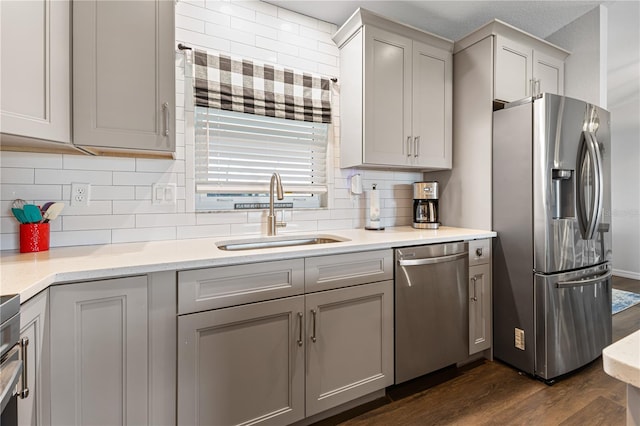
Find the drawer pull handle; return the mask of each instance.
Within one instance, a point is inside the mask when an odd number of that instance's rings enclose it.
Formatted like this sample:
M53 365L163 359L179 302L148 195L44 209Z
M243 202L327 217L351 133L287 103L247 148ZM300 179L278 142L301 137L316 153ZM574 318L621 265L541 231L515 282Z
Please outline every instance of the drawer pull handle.
M316 332L317 316L317 311L314 309L312 309L311 312L313 319L313 332L311 338L311 340L315 343L317 340Z
M21 381L22 380L21 389L18 394L21 399L26 399L29 395L29 390L27 382L28 371L28 365L27 358L29 341L28 337L25 337L20 340L21 355L23 366Z
M303 344L303 314L302 312L298 312L299 326L299 337L297 341L298 346L301 347Z
M477 283L477 276L475 276L471 278L471 279L473 283L473 297L470 299L474 302L478 300L477 295L476 285Z

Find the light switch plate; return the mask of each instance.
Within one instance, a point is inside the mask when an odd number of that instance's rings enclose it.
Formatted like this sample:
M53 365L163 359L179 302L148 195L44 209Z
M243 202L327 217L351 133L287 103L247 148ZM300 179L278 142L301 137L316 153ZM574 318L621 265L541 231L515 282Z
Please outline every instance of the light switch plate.
M176 184L172 183L157 183L152 185L152 204L158 205L163 204L176 204Z

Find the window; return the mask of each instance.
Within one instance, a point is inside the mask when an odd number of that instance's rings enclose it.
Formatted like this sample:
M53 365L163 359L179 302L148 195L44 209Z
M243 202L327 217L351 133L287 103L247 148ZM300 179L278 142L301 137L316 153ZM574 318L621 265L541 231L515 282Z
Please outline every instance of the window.
M328 124L284 119L202 107L195 107L195 129L196 210L225 210L255 208L264 208L269 202L269 182L274 171L280 174L286 199L277 202L280 207L313 208L321 207L327 190L326 177L326 155Z
M194 104L196 210L264 209L268 207L269 184L273 172L279 172L286 198L277 202L279 207L312 208L326 205L327 180L326 169L328 132L331 119L329 79L271 65L255 64L251 61L202 51L194 50L191 70L187 74Z

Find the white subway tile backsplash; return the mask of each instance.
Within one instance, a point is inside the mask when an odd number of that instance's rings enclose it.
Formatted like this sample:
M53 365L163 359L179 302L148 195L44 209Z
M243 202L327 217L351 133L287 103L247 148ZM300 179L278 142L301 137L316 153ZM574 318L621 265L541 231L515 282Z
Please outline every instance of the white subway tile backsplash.
M90 201L92 202L102 200L130 200L135 199L135 187L129 186L105 186L93 185L90 190ZM66 197L70 199L70 186L68 186L69 190L69 195ZM65 188L66 191L67 186Z
M231 17L230 25L232 29L249 33L253 33L257 36L268 38L274 40L278 39L278 30L272 27L266 25L262 25L255 22L247 21L247 20L235 17Z
M205 33L205 22L201 19L197 19L193 17L188 16L176 13L175 20L175 27L185 29L187 30L201 33Z
M196 214L196 224L199 225L230 224L237 223L246 223L248 219L247 218L247 212L217 212L215 213L200 213Z
M288 43L279 42L272 39L259 36L255 37L255 46L261 48L271 50L275 52L283 52L295 56L299 55L299 47L293 45Z
M65 155L63 157L63 169L70 170L108 171L131 171L135 170L135 159L131 158L113 157L100 157L73 155Z
M174 204L160 204L156 205L152 204L150 200L143 201L137 200L132 201L113 201L112 204L113 214L146 214L174 213L178 211L177 206L178 203Z
M313 61L308 60L295 56L288 55L283 53L278 53L277 56L279 64L286 66L288 66L301 71L317 72L317 63Z
M256 15L256 23L280 30L282 30L288 33L295 34L299 34L299 25L292 22L286 21L272 15L260 13L259 11Z
M326 53L322 53L308 49L300 49L300 58L302 58L322 64L328 65L334 67L338 65L338 58L333 55L327 55Z
M208 35L226 39L231 40L236 43L241 43L250 45L254 45L256 37L255 34L237 30L209 23L206 23L205 28L205 33Z
M196 224L196 219L195 214L139 214L135 215L135 227L140 228L152 227L183 226L192 226Z
M106 200L99 201L95 200L91 200L88 206L71 206L69 199L64 199L65 206L61 214L62 217L75 215L80 216L102 215L106 215L114 213L112 206L115 201Z
M62 185L40 185L18 184L6 184L2 183L0 186L0 195L3 200L13 200L19 198L27 201L40 200L57 200L61 199L62 193Z
M17 224L10 211L11 202L18 197L41 204L47 201L63 201L66 205L60 218L51 223L51 246L84 245L216 236L253 236L266 234L266 210L205 213L194 213L193 126L192 103L185 105L185 54L176 52L176 151L174 160L8 152L0 152L0 249L18 249ZM339 51L330 37L338 30L336 25L298 14L265 2L252 0L180 0L176 5L176 40L189 46L262 62L275 63L301 71L339 77ZM372 183L377 183L380 192L382 221L385 226L408 225L412 222L412 182L424 180L422 172L339 169L340 149L339 84L332 87L333 122L327 156L330 162L327 172L329 208L286 212L287 228L278 229L278 233L329 231L342 228L363 227L367 222L368 196ZM159 182L176 183L176 203L163 205L151 204L152 185ZM87 182L92 185L90 206L85 207L69 206L71 182ZM351 195L349 177L356 173L362 174L365 194Z
M317 29L318 27L318 20L314 18L291 11L283 8L278 8L278 18L283 20L288 21L310 28Z
M205 0L205 7L208 9L213 10L222 14L229 17L234 16L242 18L248 20L255 20L256 12L254 9L250 8L251 5L247 5L247 8L241 6L245 3L243 1L233 2L229 1L209 0Z
M133 228L136 224L136 220L134 215L115 215L103 214L105 215L81 216L71 216L67 215L62 218L62 230L67 231L90 230L98 230L124 228Z
M79 246L85 245L108 244L113 242L111 237L112 235L112 230L89 230L85 231L76 231L50 232L50 247Z
M331 35L335 34L338 28L336 25L331 23L322 21L318 21L318 30L325 32Z
M15 167L11 168L3 167L0 171L0 182L7 184L34 184L34 168L17 168Z
M233 56L248 58L261 61L272 62L270 63L276 62L277 56L275 52L270 50L231 41L230 44L230 48Z
M88 183L92 185L112 185L112 180L113 172L109 171L77 170L70 170L64 169L60 170L46 169L35 169L35 184L51 185L52 184L70 184L74 182Z
M26 154L22 152L2 151L0 154L0 162L3 168L6 167L42 168L58 169L62 168L62 154L30 153Z
M213 51L224 52L229 52L231 44L229 40L222 40L212 36L187 30L180 28L175 28L175 37L178 42L182 42L187 44L193 48L198 48L204 50L208 49Z
M176 183L177 181L176 173L168 171L169 172L113 172L113 185L151 185L155 183Z
M230 16L226 14L211 10L204 7L180 1L176 5L175 9L176 15L181 15L205 22L206 23L213 23L218 25L229 26L230 20ZM179 39L176 33L176 39ZM178 28L182 27L176 26Z

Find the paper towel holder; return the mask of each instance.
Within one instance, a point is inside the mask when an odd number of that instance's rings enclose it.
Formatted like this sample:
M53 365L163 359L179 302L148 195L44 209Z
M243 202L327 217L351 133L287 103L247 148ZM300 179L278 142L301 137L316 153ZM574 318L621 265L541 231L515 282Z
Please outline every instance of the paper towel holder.
M365 226L365 230L369 230L380 231L385 229L384 226L381 226L380 215L380 209L379 192L376 190L377 184L373 183L369 196L369 223Z

